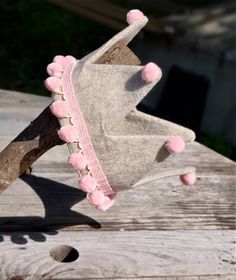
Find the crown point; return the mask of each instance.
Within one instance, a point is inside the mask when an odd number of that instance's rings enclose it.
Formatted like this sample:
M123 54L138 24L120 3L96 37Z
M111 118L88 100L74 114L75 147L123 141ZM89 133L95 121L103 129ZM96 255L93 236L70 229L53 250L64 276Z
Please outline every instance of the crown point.
M170 138L169 138L166 143L165 146L169 153L174 154L178 154L182 152L185 148L185 142L181 136L174 136Z
M132 9L134 10L130 10L127 14L127 23L130 25L141 20L144 16L144 15L141 11L137 9Z
M161 69L154 63L151 62L144 66L144 67L141 74L142 78L145 82L150 83L155 81L160 80L160 79L162 75Z
M95 191L96 189L96 185L97 185L96 181L93 177L88 174L84 176L83 176L79 183L80 185L81 190L87 193L91 193Z
M195 184L196 180L196 176L195 172L191 172L191 173L184 174L180 176L180 179L183 184L187 186L190 186Z
M96 190L90 193L88 193L87 197L89 202L93 205L98 206L104 203L105 199L105 196L103 192L99 190Z

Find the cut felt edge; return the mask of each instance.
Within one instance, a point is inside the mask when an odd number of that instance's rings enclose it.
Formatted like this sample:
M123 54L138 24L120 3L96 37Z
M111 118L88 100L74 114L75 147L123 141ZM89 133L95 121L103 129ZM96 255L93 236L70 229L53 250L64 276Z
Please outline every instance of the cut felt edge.
M98 102L99 102L97 110L101 110L102 106L106 109L107 118L105 122L106 128L109 132L119 121L125 118L128 113L138 104L159 81L159 76L156 80L146 83L142 78L142 71L145 66L116 65L98 64L86 64L78 63L74 69L72 78L76 94L78 100L86 97L87 99L94 98L94 91L97 92L103 87L102 99L99 95ZM116 103L123 107L122 112L117 105L118 110L113 106L109 105L111 104L112 94L115 95ZM94 104L88 103L87 109L88 110L85 115L90 113ZM90 79L88 78L95 75L96 79ZM83 92L79 91L79 87L83 89ZM117 88L113 86L117 84ZM88 82L90 86L87 86ZM161 78L161 71L160 76Z
M153 165L153 170L151 174L140 180L132 187L135 188L148 183L158 181L158 180L170 177L174 177L174 176L178 177L176 180L179 180L179 177L180 176L184 174L193 173L197 172L195 167L177 167L172 169L164 170L158 170L159 166L155 165L154 167ZM158 171L154 174L153 175L155 169ZM180 182L179 184L181 185L182 183Z
M126 45L132 40L147 23L149 19L145 16L143 16L140 20L128 26L113 37L107 42L99 48L90 54L84 57L80 62L85 63L95 63L100 57L104 55L104 53L108 51L112 46L119 42L123 42Z
M132 134L132 130L133 129L135 133L135 123L137 127L137 131L140 130L140 122L143 126L147 126L151 130L153 134L155 133L161 136L167 135L171 136L175 136L179 135L183 138L185 142L191 142L195 140L196 136L194 132L190 129L166 120L155 117L139 111L135 109L136 110L133 110L127 115L125 119L130 123L131 128L130 130Z

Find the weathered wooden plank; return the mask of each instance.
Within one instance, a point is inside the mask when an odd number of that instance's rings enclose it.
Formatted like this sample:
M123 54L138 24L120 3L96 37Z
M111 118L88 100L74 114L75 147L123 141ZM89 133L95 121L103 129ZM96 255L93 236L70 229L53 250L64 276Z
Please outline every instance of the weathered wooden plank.
M167 276L157 277L150 277L146 278L142 277L128 278L107 278L107 280L144 280L153 280L151 279L160 280L235 280L235 275L228 275L224 276L214 275L212 276L180 276L182 277L177 276L165 277Z
M24 279L101 279L117 278L120 279L144 278L161 279L172 276L172 279L217 279L217 276L225 276L229 275L229 280L236 272L234 251L235 249L234 231L160 231L116 232L62 232L55 236L46 236L46 242L41 242L40 233L29 232L29 238L26 233L14 233L14 239L4 235L5 241L1 245L0 262L1 260L0 275L0 279L4 280L17 275L25 277ZM60 245L69 245L76 249L79 253L79 257L76 261L69 263L57 262L50 257L50 250ZM22 234L28 243L22 244ZM228 279L223 277L219 279Z
M146 279L197 280L234 279L235 269L233 231L198 231L198 229L227 229L235 227L235 192L236 180L235 163L197 143L192 143L180 157L170 157L163 166L157 167L164 172L174 164L183 164L196 166L198 171L198 181L195 187L187 188L181 186L177 178L171 178L155 181L155 169L150 173L137 188L119 194L116 205L106 213L101 213L90 207L84 199L84 194L72 186L77 186L77 175L65 164L68 153L65 146L54 148L34 164L32 176L25 177L23 181L19 179L5 192L0 195L0 231L6 230L10 232L0 234L1 261L0 276L3 280L18 275L24 275L25 279L47 279L52 276L56 279ZM9 92L1 92L0 113L4 120L0 117L0 150L16 134L49 102L48 98ZM48 254L49 249L59 244L68 244L78 249L80 256L78 262L63 264L51 260ZM166 232L151 231L147 232L141 229L196 229L196 231ZM11 231L28 229L36 231L27 234ZM96 229L96 232L69 232L70 229L74 231ZM22 126L11 127L17 119ZM142 230L137 232L125 230ZM54 229L50 233L47 229ZM99 256L94 253L101 253Z
M0 195L0 224L1 230L30 230L45 229L86 230L101 227L101 230L170 229L235 229L235 205L236 189L235 164L231 161L197 143L188 146L185 153L179 157L171 157L162 168L163 172L174 164L185 164L196 166L198 171L198 180L195 186L189 188L183 187L177 177L155 181L155 170L144 179L144 184L124 192L118 194L116 205L104 214L92 208L84 199L84 194L77 189L77 177L73 170L67 166L66 161L68 152L66 147L56 147L43 156L33 167L33 174L23 179L18 179L10 188Z
M4 137L8 137L8 142L14 137L18 135L31 121L38 116L42 109L47 107L51 102L51 98L39 96L35 95L4 90L0 90L0 134L1 139ZM5 147L1 145L1 150Z
M151 279L160 280L235 280L235 275L228 275L224 276L214 275L212 276L180 276L182 277L177 276L165 277L167 276L157 277L152 278L154 277L142 278L144 277L138 278L140 277L132 278L109 278L106 280L136 280L140 279L145 280L153 280Z

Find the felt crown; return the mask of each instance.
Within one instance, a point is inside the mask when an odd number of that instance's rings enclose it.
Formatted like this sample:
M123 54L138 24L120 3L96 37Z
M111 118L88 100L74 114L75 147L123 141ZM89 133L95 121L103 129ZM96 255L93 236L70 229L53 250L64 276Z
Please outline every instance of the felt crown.
M54 101L51 105L51 112L58 117L61 127L58 133L61 139L67 143L70 153L68 162L78 172L80 188L87 193L88 201L101 210L107 210L114 202L114 198L117 191L132 187L149 172L152 166L163 160L172 153L180 153L185 147L185 143L194 140L195 136L193 131L173 123L145 114L135 109L137 105L155 85L161 79L161 70L155 63L140 66L97 64L96 61L113 46L120 41L127 45L148 21L141 11L133 10L126 15L129 26L119 33L98 49L80 60L77 60L71 56L56 56L52 63L48 65L47 70L50 76L45 82L46 87L51 91ZM175 175L179 175L183 183L187 185L193 184L195 180L194 167L182 167L163 173L157 174L157 178Z

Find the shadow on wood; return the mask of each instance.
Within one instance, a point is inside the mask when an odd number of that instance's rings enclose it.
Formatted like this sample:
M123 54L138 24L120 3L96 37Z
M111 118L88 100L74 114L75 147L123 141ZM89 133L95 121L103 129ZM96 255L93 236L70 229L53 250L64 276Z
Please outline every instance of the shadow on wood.
M101 224L89 217L80 213L71 210L71 207L75 204L85 199L86 195L80 190L52 180L32 175L25 175L20 178L29 185L36 193L40 197L45 209L45 216L43 217L34 216L8 217L0 217L0 224L1 232L5 233L0 235L0 242L4 240L3 235L10 235L13 243L20 244L24 244L28 241L19 233L13 233L16 231L38 231L38 233L28 233L29 238L35 241L41 242L46 241L46 235L52 235L57 234L57 230L70 226L79 225L87 225L93 228L97 229L101 228Z
M59 124L56 118L52 114L48 105L45 110L22 131L4 150L0 152L0 192L6 189L10 184L27 170L30 165L35 161L43 154L53 147L57 145L65 144L59 137L57 132L59 128Z

